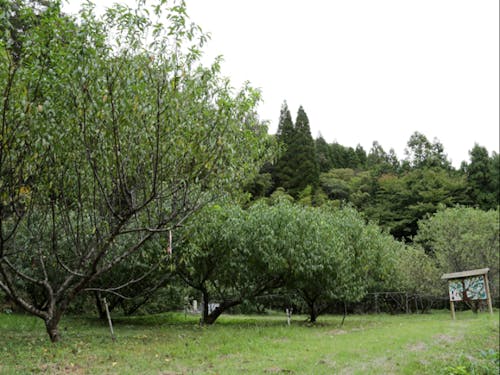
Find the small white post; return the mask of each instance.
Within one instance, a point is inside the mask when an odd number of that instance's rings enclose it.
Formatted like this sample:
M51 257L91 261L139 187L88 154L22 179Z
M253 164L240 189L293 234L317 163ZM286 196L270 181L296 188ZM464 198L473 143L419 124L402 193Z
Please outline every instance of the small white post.
M287 325L290 326L291 324L291 316L293 312L293 308L286 308L287 320Z

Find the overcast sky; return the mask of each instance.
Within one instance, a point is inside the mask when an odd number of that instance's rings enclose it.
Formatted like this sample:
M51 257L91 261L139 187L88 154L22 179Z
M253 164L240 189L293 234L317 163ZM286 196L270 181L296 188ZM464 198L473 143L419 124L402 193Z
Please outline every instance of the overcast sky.
M499 152L499 0L186 0L189 15L194 22L211 34L211 40L204 48L206 62L218 55L224 55L223 74L230 77L236 89L246 80L262 90L263 102L259 108L260 118L270 121L270 133L275 133L282 102L286 100L294 119L301 104L309 118L313 138L321 133L326 141L354 147L360 143L368 152L375 139L387 150L394 148L399 158L403 158L407 141L415 131L423 133L429 140L438 139L455 166L469 159L468 151L477 143L491 151ZM81 0L71 0L64 10L75 13ZM96 0L97 5L109 6L112 1Z

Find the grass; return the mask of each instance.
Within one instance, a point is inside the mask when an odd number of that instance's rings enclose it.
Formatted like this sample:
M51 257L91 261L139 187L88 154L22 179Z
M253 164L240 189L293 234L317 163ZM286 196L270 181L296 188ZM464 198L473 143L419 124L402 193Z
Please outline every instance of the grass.
M0 374L165 374L344 374L499 374L499 318L498 311L492 316L486 313L475 315L468 311L458 313L456 322L445 312L434 312L424 315L369 315L347 316L344 326L340 327L341 316L322 316L314 326L306 324L303 316L294 316L292 324L289 328L284 315L256 316L223 316L212 327L199 327L197 317L171 313L144 317L114 318L114 325L117 341L112 343L107 325L89 317L68 317L61 322L62 342L50 344L41 320L29 316L10 314L0 314Z

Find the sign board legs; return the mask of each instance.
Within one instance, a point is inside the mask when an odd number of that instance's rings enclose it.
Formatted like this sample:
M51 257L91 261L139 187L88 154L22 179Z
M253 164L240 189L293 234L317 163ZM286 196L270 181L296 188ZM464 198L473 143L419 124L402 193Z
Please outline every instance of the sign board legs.
M492 304L491 296L489 286L488 278L486 274L482 277L484 277L484 281L486 289L487 299L488 306L489 312L492 316L493 315L493 311Z

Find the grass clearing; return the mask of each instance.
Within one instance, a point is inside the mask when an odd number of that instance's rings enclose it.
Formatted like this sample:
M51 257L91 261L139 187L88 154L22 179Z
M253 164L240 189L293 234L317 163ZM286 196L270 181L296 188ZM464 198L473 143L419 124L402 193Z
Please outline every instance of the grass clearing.
M356 315L347 317L344 326L340 327L342 316L322 316L314 326L304 323L305 316L295 316L291 326L287 327L285 315L253 316L223 316L212 327L199 327L198 317L172 313L141 317L115 318L114 325L117 341L112 343L107 325L93 318L68 317L61 322L62 341L54 345L49 342L41 320L29 316L0 314L0 374L26 374L39 373L62 374L229 374L241 373L254 374L465 374L499 374L499 315L497 310L493 317L486 313L475 315L469 311L457 313L457 321L451 321L449 313L440 311L422 315Z

